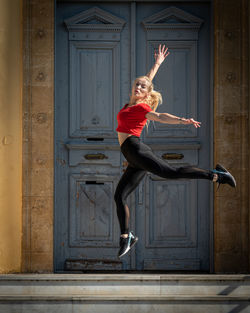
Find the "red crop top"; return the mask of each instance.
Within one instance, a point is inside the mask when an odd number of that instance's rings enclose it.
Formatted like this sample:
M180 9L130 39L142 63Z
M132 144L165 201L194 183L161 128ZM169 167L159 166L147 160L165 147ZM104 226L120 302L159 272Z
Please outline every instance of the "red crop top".
M127 103L120 111L117 116L118 124L116 131L120 132L134 135L139 137L141 134L142 130L145 125L148 119L144 116L149 112L153 110L151 108L148 104L144 103L138 103L138 104L128 107Z

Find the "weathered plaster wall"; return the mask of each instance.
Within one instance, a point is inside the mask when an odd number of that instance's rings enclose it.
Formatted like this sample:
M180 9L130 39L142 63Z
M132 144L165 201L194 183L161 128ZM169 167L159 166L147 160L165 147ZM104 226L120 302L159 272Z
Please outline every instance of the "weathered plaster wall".
M0 273L13 272L20 271L21 257L21 185L21 155L22 157L21 130L22 116L21 105L21 92L22 84L21 67L22 63L21 48L21 35L22 16L21 12L22 8L20 0L1 0L0 3Z
M249 255L250 251L249 244L249 97L249 14L249 0L243 0L238 1L228 0L215 0L214 7L215 54L214 81L214 158L215 162L222 162L233 174L236 178L237 182L237 186L236 190L229 188L222 188L217 192L215 192L214 224L215 230L214 241L215 249L215 272L246 272L250 270L249 263Z
M53 272L53 195L54 191L53 174L53 162L54 156L53 141L54 136L53 132L54 124L54 52L54 0L23 0L24 4L23 8L24 20L24 40L23 44L24 66L23 118L23 218L22 271L29 272Z

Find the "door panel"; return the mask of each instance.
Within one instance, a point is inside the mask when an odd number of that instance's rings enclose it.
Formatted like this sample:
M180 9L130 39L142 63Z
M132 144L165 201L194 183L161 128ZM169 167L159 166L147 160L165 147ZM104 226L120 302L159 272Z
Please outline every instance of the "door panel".
M77 174L70 176L70 214L69 218L70 222L70 227L69 231L70 235L70 247L78 247L87 248L94 247L101 247L104 245L107 247L112 247L115 241L117 245L117 238L113 238L115 233L114 226L115 213L113 199L114 186L113 186L115 178L111 176L104 177L95 175L95 180L93 180L93 176Z
M166 61L155 77L154 82L156 90L160 90L164 100L162 105L159 106L158 112L167 112L179 116L191 116L195 118L197 117L197 69L196 65L197 59L196 46L196 42L192 41L167 41L147 41L148 48L147 52L149 56L151 56L147 63L149 68L152 66L154 61L152 57L159 44L167 44L171 52ZM181 138L188 137L197 137L197 130L187 125L174 125L157 123L151 124L147 133L147 138L160 138L177 137Z
M123 158L120 151L115 130L117 125L116 116L119 110L128 100L134 72L136 76L145 75L153 64L153 51L160 44L167 44L171 53L160 69L154 81L155 89L161 91L164 103L159 107L158 112L168 112L175 115L196 118L204 124L200 131L189 126L152 123L143 131L142 139L151 146L156 154L174 166L191 165L209 168L209 30L209 4L189 3L170 6L166 3L139 3L104 2L96 3L64 1L57 4L56 73L55 151L56 155L55 176L55 270L197 270L209 270L209 186L207 181L164 180L149 173L128 200L131 214L130 228L138 235L139 240L133 251L120 260L116 258L119 246L119 227L113 195L120 177L124 171Z
M197 223L196 216L196 207L195 198L189 196L196 192L195 183L190 184L185 181L171 182L162 181L157 178L155 179L149 177L147 184L148 189L147 196L149 205L146 211L146 231L147 235L146 248L158 248L181 247L194 247L196 244Z
M146 188L147 192L145 201L146 205L145 215L146 227L146 241L143 259L144 268L151 269L161 269L164 259L166 263L175 262L175 269L185 269L187 262L195 265L195 269L199 269L199 260L196 253L197 245L197 200L194 196L197 191L197 182L194 181L190 182L184 180L180 181L173 181L159 180L159 178L148 177L146 184Z
M114 127L116 123L116 116L118 107L115 104L119 103L119 92L114 92L114 90L119 91L120 87L119 81L120 73L120 63L119 43L115 42L70 41L70 137L84 137L100 135L104 137L110 136L115 137L116 135Z

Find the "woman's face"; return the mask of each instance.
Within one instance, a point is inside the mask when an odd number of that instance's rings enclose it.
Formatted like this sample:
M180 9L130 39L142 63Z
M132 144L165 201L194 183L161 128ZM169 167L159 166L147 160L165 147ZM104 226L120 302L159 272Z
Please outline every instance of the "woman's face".
M148 84L147 80L142 78L143 79L140 79L136 80L134 85L132 89L132 95L135 100L141 100L145 99L148 95Z

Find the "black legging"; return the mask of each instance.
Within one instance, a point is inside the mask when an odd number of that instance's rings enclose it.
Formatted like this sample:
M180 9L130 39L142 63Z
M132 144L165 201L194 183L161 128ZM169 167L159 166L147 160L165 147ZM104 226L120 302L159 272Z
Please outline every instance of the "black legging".
M204 179L213 180L213 174L212 172L190 166L180 167L176 168L171 166L165 161L155 155L150 147L140 141L140 138L135 136L130 136L125 140L121 146L121 151L129 164L126 170L122 176L117 186L114 197L117 207L117 213L120 225L121 234L129 233L129 209L126 203L126 200L128 196L138 185L147 172L150 172L161 177L171 179L183 178L196 179Z

